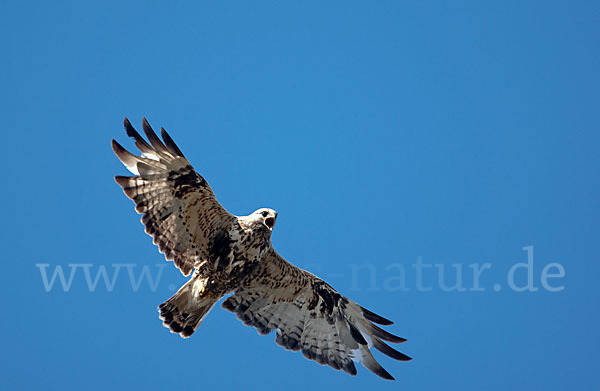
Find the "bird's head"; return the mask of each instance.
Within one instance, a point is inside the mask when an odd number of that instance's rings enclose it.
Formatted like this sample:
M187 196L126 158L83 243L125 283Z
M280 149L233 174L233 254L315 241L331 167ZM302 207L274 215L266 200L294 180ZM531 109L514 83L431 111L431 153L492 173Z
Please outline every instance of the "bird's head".
M277 217L277 212L271 209L267 208L261 208L252 213L249 217L249 220L254 224L258 226L266 227L270 231L272 231L276 221Z

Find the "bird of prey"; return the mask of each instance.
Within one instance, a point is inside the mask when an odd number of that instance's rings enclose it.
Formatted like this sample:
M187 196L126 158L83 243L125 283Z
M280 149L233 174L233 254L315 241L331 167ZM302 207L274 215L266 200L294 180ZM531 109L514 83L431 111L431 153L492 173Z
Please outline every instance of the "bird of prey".
M148 141L139 134L125 117L124 124L127 135L133 138L142 155L133 155L112 139L112 148L119 159L134 176L116 176L115 180L134 203L146 230L160 250L186 276L194 274L172 297L158 307L164 325L184 338L190 337L216 302L226 295L231 294L222 304L223 308L235 313L244 324L255 327L262 336L276 330L276 343L291 351L301 350L305 357L353 375L357 373L354 362L358 362L382 378L394 379L373 357L371 347L397 360L406 361L411 359L383 342L401 343L406 340L386 331L376 325L392 325L391 321L368 310L342 295L318 277L289 263L272 248L271 236L278 214L273 209L261 208L247 216L234 216L220 205L207 181L195 171L166 131L161 128L161 141L144 117L143 129Z

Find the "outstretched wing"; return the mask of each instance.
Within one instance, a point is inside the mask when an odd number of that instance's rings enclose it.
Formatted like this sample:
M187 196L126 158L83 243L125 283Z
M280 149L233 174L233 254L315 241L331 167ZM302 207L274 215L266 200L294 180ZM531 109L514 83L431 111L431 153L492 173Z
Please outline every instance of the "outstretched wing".
M396 343L404 342L405 339L392 335L374 324L390 325L392 322L369 311L341 295L325 282L313 275L290 264L272 249L262 260L259 269L245 280L240 288L222 304L224 308L235 313L246 325L256 327L260 334L265 335L276 329L276 342L285 348L294 351L301 350L305 357L336 369L342 369L353 376L357 373L354 362L358 362L379 376L391 380L395 379L373 358L370 348L374 347L385 354L397 360L408 361L409 357L385 344L383 340Z
M124 124L127 135L133 138L137 147L141 152L141 156L135 156L126 150L113 139L112 148L119 159L135 177L116 176L115 180L123 188L124 192L136 205L135 210L143 215L141 219L147 233L153 237L153 241L168 260L172 260L185 276L189 275L197 262L208 258L212 239L218 231L225 230L229 231L233 224L237 224L237 219L226 211L217 201L212 190L204 178L195 171L165 130L161 128L162 142L144 118L143 129L150 143L146 142L125 117Z

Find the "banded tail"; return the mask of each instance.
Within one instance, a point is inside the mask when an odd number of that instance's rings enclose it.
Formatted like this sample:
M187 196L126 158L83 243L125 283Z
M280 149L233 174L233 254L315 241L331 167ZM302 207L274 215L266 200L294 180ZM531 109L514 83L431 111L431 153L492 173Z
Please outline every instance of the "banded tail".
M181 287L176 294L158 307L160 315L159 316L163 321L163 325L168 328L174 333L180 334L181 337L186 338L190 337L196 330L205 316L207 315L219 298L211 295L206 295L205 288L207 280L195 276Z

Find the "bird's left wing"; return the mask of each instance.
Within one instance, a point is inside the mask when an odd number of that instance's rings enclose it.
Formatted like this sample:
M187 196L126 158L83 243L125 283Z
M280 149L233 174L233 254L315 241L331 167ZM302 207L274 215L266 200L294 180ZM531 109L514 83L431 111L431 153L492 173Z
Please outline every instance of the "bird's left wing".
M322 280L311 274L290 264L272 249L263 258L257 270L243 282L241 287L222 304L224 308L235 313L244 324L256 327L260 334L265 335L276 329L276 342L285 348L294 351L301 350L305 357L336 369L341 369L352 375L356 374L355 362L361 362L365 367L379 376L391 380L395 379L374 359L370 348L373 347L387 355L398 360L407 361L411 358L387 345L384 341L399 343L406 340L389 333L374 324L390 325L392 322L364 308L343 296Z

